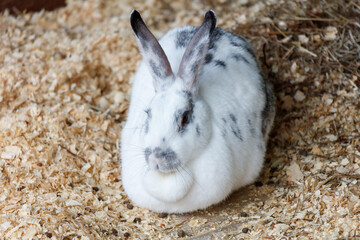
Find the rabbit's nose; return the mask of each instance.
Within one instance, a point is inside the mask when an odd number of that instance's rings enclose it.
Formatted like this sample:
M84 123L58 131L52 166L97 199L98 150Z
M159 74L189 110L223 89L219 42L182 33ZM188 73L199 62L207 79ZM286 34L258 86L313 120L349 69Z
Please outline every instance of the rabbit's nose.
M172 160L176 159L176 155L174 151L173 150L169 148L163 149L159 147L156 147L153 151L154 154L157 159L160 159L168 161L174 161Z
M159 147L157 147L152 150L151 148L146 148L144 152L146 162L150 167L152 169L167 171L173 169L178 163L176 153L170 148L163 149Z

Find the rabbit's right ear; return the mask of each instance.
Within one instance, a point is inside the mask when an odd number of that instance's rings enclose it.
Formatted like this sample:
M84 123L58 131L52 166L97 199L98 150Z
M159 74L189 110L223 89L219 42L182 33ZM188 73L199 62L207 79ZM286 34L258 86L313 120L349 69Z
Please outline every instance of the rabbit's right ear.
M198 29L190 41L186 49L180 64L177 76L181 78L184 82L185 87L191 92L196 92L198 85L198 76L202 67L204 60L205 56L207 53L210 40L213 31L214 31L216 23L216 16L214 11L209 10L205 15L202 25Z
M155 37L150 31L145 24L140 15L136 10L133 10L130 16L130 23L133 30L138 40L141 54L149 69L153 78L153 84L156 92L173 81L174 77L170 64L166 55L164 51Z

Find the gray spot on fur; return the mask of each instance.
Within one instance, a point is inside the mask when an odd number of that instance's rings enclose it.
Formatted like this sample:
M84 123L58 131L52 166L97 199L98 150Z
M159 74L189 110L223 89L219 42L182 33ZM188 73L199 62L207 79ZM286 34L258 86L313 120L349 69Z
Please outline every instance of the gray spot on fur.
M230 128L235 137L237 138L241 141L243 141L243 139L241 131L237 123L237 119L234 114L229 114L229 115L231 122L228 124L230 124Z
M200 136L201 134L200 128L198 124L196 126L196 130L197 136Z
M185 90L181 92L184 96L185 94L185 96L189 101L190 102L192 103L192 95L190 91L186 90Z
M144 130L146 135L149 131L149 119L146 119L145 124L145 129Z
M164 79L165 77L165 75L164 75L160 65L159 64L155 64L157 63L153 60L150 60L149 62L151 70L152 70L156 77L161 78L159 79Z
M234 114L229 114L230 119L235 123L237 122L237 119Z
M149 108L145 110L145 112L147 115L147 119L145 121L145 133L146 135L149 131L149 121L151 120L152 116L151 108L150 110Z
M237 61L242 61L248 64L249 64L249 62L245 57L240 54L233 54L231 57Z
M205 50L207 50L206 47L207 49L207 44L203 43L201 44L197 47L198 49L198 57L203 57L204 53L205 55Z
M237 138L241 141L243 141L243 138L240 130L237 126L233 126L231 127L232 131L232 132L235 136Z
M237 39L233 38L230 39L230 44L236 47L246 48L245 47L244 45L246 44L242 41L238 41Z
M226 65L224 61L219 60L215 60L215 65L218 66L225 68L226 68Z
M255 129L251 120L252 119L248 119L248 123L251 135L254 136L255 136Z
M148 118L151 119L152 117L152 112L150 108L148 108L145 110L145 114L146 113Z
M245 50L246 51L251 55L254 60L256 60L256 56L254 52L254 51L251 46L242 36L234 34L227 32L229 33L230 43L232 45L235 47L239 47Z
M191 59L195 51L194 49L191 49L187 56L189 58L187 60Z
M190 91L184 90L186 91L182 91L186 98L187 99L188 105L187 109L191 111L192 111L192 110L194 107L194 103L192 93Z
M204 64L208 64L212 61L213 57L213 55L209 53L205 56L205 59Z
M227 135L226 127L227 123L227 120L224 118L221 119L223 123L223 126L221 130L223 138L224 137Z
M199 27L193 27L192 29L188 30L184 30L180 32L177 33L175 44L176 48L183 48L187 47L190 41L194 35L198 28Z
M195 62L191 67L190 71L194 74L196 74L199 68L199 66L198 62Z

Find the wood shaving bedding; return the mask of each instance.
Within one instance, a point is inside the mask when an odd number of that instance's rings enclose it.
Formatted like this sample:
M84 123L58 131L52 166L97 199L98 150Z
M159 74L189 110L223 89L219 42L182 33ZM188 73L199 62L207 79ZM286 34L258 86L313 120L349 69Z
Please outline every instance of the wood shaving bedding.
M0 17L0 239L170 239L177 238L200 239L278 239L282 238L303 239L320 239L359 238L360 212L360 140L359 87L360 5L350 0L339 9L337 1L233 1L225 0L203 1L132 1L68 0L67 6L52 12L44 11L13 16L4 11ZM132 205L122 188L118 144L128 105L132 77L141 59L136 42L128 22L129 13L135 8L140 11L149 27L158 38L176 26L200 24L205 11L212 7L217 13L219 26L243 35L254 45L266 75L274 84L278 105L275 126L270 138L263 173L256 183L236 192L224 202L209 209L182 215L157 214Z

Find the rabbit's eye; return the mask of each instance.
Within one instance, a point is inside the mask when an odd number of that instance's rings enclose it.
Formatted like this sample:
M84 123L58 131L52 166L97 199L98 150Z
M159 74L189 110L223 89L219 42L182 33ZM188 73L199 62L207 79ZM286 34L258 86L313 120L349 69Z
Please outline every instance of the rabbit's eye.
M181 121L179 126L179 130L182 130L189 122L190 118L189 114L190 116L190 111L186 111L182 114L181 119Z

